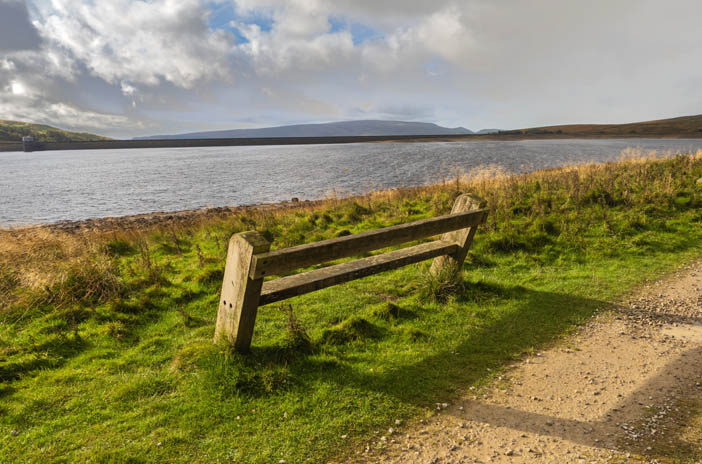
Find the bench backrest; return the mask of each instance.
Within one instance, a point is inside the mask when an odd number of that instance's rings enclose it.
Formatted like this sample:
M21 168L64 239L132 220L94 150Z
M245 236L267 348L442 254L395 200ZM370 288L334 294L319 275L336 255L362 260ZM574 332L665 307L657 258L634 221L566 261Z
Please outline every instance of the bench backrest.
M232 343L237 351L246 352L250 346L258 306L267 304L431 258L435 258L430 272L437 273L447 265L462 265L478 225L484 222L488 213L483 200L472 195L463 194L456 199L451 214L342 237L273 251L269 251L271 245L259 232L249 231L233 235L230 240L219 306L215 340L225 339ZM264 277L286 273L299 268L315 265L428 237L441 234L441 239L422 244L264 282Z

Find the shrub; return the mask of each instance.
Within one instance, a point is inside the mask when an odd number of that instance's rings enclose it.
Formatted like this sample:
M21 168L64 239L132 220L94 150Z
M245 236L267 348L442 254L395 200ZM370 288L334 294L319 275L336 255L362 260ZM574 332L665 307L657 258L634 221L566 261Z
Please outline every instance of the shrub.
M446 302L451 297L462 291L464 284L462 273L460 267L456 265L449 265L443 267L436 273L429 272L419 290L420 298L426 301L440 303Z

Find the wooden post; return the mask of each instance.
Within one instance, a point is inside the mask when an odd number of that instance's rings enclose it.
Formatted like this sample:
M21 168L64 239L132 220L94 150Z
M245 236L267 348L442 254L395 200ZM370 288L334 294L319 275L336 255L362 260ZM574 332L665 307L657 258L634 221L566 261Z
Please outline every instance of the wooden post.
M252 279L249 276L254 254L266 253L270 248L270 243L260 234L254 230L233 235L230 239L216 325L215 342L225 340L233 344L236 351L243 352L249 351L263 282L263 278Z
M449 232L443 234L441 240L458 245L458 249L455 253L435 258L430 269L431 274L438 275L441 271L449 266L460 268L465 260L466 256L474 237L478 225ZM469 194L462 194L456 198L452 209L451 214L466 212L481 209L485 207L487 202L475 195Z

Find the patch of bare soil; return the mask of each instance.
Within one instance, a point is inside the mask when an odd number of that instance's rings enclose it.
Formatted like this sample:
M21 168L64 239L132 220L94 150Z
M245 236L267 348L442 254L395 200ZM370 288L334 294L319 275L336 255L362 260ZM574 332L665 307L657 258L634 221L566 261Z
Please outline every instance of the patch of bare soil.
M451 404L436 403L440 412L430 419L391 433L358 452L347 462L385 463L493 463L668 462L684 450L683 462L702 462L702 445L697 434L682 433L690 408L702 405L702 262L698 262L657 283L648 285L621 303L617 309L597 316L578 333L556 347L527 358L513 366L484 391L467 391L460 400Z

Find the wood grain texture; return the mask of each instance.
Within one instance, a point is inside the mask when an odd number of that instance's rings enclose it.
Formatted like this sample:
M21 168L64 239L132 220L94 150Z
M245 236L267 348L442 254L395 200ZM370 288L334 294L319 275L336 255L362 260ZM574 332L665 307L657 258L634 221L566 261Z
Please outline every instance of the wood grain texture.
M436 257L430 269L430 273L436 276L443 270L455 266L459 268L463 264L473 240L478 223L469 227L455 230L443 234L441 240L457 244L457 250L453 253L449 253L443 256ZM461 213L465 214L478 211L485 211L486 201L477 196L469 194L462 194L456 198L452 210L452 214L456 214ZM481 223L488 217L486 212Z
M270 275L276 275L300 268L360 254L366 252L404 243L418 239L476 226L484 221L487 216L488 210L483 209L464 212L402 224L372 231L342 237L278 250L254 256L254 260L249 277L258 278Z
M438 240L353 261L281 278L264 283L259 304L263 305L268 304L367 276L439 256L457 252L458 246L454 243L450 243Z
M215 342L225 340L233 345L238 352L248 352L252 338L263 279L252 279L248 277L250 268L254 254L268 251L270 244L259 232L249 231L233 235L230 240L219 304L215 335Z

